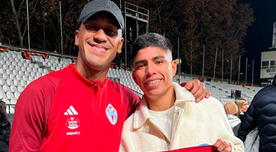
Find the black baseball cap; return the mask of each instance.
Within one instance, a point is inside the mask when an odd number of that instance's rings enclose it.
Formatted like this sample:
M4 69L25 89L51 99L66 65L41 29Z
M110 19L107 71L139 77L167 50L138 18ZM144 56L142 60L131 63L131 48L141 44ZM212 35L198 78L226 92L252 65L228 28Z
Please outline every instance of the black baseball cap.
M79 24L86 22L87 20L95 14L99 12L107 12L113 15L121 29L124 30L124 19L121 10L113 1L107 0L93 0L86 4L82 10L80 15L79 18Z

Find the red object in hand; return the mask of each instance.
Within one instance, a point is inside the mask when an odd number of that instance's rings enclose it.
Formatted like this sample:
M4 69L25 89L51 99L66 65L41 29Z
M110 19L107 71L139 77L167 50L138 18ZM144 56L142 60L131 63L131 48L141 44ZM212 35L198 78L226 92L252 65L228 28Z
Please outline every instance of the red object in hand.
M186 85L186 82L184 82L179 85L183 87Z
M210 145L206 146L199 146L184 148L174 150L164 151L165 152L218 152L214 146Z

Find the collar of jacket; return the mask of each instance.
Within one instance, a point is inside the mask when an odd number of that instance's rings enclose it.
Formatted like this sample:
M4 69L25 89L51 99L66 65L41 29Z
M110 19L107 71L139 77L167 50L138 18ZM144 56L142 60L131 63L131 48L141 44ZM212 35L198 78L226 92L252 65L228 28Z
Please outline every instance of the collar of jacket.
M138 106L134 114L133 128L136 129L138 129L142 127L151 116L149 112L149 110L144 96L143 96L141 104ZM173 83L175 94L176 96L176 100L174 104L175 106L180 108L184 108L183 106L185 102L195 102L195 98L194 97L186 88L182 87L178 84L177 83Z

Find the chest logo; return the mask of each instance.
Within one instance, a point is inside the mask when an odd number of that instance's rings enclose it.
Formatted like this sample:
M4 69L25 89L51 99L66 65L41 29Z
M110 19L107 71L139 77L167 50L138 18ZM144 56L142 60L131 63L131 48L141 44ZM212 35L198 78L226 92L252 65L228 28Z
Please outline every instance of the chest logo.
M72 115L70 116L74 115L78 115L78 113L72 105L66 110L68 111L64 112L64 115Z
M80 121L77 119L73 117L71 117L67 120L66 124L69 129L77 129L80 125Z
M109 121L112 125L115 125L116 124L118 119L118 115L116 109L110 104L108 104L105 111L106 113L106 115Z

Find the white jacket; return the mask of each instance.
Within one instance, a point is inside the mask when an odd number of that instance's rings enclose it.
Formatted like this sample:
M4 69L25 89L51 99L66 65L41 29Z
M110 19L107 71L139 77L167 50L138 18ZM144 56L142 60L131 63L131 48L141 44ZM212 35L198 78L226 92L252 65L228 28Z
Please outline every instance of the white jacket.
M171 150L205 144L213 145L219 137L231 143L232 147L232 152L242 152L244 149L242 141L235 137L229 124L222 105L217 99L210 97L208 99L204 99L199 103L194 103L195 99L191 93L177 84L174 84L175 92L176 96L174 118L172 125L172 130L171 139L167 139L165 135L151 120L148 108L146 104L145 98L143 98L141 103L133 114L125 121L123 129L120 151L136 152L159 151Z

